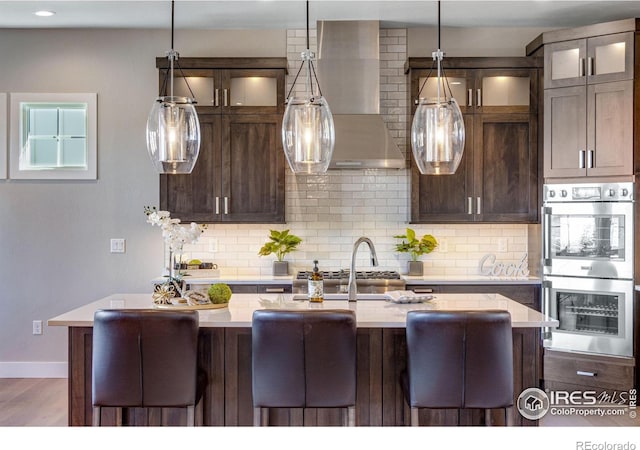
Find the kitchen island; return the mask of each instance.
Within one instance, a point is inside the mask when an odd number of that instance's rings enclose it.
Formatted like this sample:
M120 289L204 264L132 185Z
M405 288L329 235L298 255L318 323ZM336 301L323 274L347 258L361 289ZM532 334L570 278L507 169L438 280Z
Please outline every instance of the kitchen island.
M250 426L253 418L251 394L251 317L256 309L276 308L287 309L350 309L355 310L358 330L357 351L357 393L356 420L358 425L395 426L407 424L409 410L404 401L398 380L406 364L406 346L405 337L406 313L411 310L426 309L472 310L507 309L512 317L514 361L514 394L516 398L524 388L540 386L540 327L555 327L557 322L524 305L497 294L438 294L430 302L415 304L395 304L379 300L362 300L352 303L342 300L328 300L320 305L298 300L291 294L234 294L227 308L199 311L200 323L199 362L208 374L208 386L202 405L201 418L203 424L217 426ZM97 309L119 308L136 309L153 307L151 294L114 294L48 320L49 326L68 326L69 398L69 425L91 425L91 364L93 315ZM340 423L340 412L326 409L272 409L271 423L282 425L331 425ZM422 410L421 423L439 425L480 425L484 419L483 411L477 410L462 411L452 410L430 411ZM124 416L130 424L165 424L184 423L183 410L151 408L145 409L133 408ZM510 412L513 425L536 425L535 421L526 420L513 408ZM107 408L103 423L108 424L116 415ZM502 414L496 410L495 421L500 424Z

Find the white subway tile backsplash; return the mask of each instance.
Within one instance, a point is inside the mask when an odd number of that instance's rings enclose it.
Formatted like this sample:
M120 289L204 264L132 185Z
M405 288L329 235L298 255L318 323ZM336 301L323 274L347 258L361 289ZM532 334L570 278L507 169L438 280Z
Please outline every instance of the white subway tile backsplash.
M258 251L267 240L271 229L289 229L304 240L296 251L287 255L291 272L310 269L313 259L319 259L321 267L328 269L349 267L353 243L361 236L369 236L375 244L381 268L407 273L408 255L395 253L395 245L400 241L392 236L404 233L407 227L413 228L418 235L431 234L438 239L446 239L446 253L438 248L432 253L422 257L426 273L436 275L477 275L479 260L487 253L494 253L500 261L517 262L528 249L527 225L493 224L409 224L410 169L352 170L331 171L322 175L294 175L287 166L286 181L286 224L210 224L198 244L185 245L185 257L217 262L223 275L259 276L271 274L274 256L258 257ZM388 128L401 150L407 151L407 128L411 118L407 113L408 83L403 71L406 58L407 33L405 29L380 29L381 50L380 69L381 80L380 111ZM287 30L287 56L289 60L289 73L287 77L287 91L291 86L300 63L300 52L306 48L306 30ZM357 261L358 267L369 267L368 250L361 249ZM507 252L498 252L498 239L507 239ZM209 243L214 238L217 242L218 252L209 252ZM315 30L311 30L311 50L316 48ZM297 82L296 91L303 92L304 86Z

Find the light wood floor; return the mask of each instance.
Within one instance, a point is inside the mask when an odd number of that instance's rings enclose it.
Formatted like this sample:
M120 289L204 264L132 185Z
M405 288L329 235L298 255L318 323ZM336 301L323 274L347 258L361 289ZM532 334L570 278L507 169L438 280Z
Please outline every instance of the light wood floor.
M0 379L0 426L67 426L68 416L67 407L68 403L67 394L67 379Z
M0 427L22 427L26 426L55 427L62 427L67 426L67 379L0 379ZM622 426L640 427L640 418L630 419L627 415L620 417L581 417L577 416L557 417L548 415L541 420L540 425L546 427L579 427L583 426L588 427L601 426L605 427Z

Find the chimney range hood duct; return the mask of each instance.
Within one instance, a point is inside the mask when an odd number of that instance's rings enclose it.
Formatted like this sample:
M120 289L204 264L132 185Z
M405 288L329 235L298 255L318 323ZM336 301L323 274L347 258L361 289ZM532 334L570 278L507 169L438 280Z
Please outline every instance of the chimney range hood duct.
M329 169L380 168L406 168L406 159L390 134L379 112L379 94L380 90L379 67L379 21L317 21L318 52L317 72L322 92L332 111L335 129L335 145L332 159Z

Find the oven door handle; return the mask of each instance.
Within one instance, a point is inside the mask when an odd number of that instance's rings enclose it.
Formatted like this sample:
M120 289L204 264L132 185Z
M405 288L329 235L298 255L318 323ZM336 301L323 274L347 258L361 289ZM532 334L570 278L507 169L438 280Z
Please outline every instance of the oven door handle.
M552 281L548 280L543 280L542 285L542 314L546 316L551 317L551 297ZM542 340L551 339L551 335L552 331L550 327L543 327L542 332Z
M542 207L541 213L542 217L542 265L545 267L551 267L552 263L550 256L551 250L551 221L552 207Z

